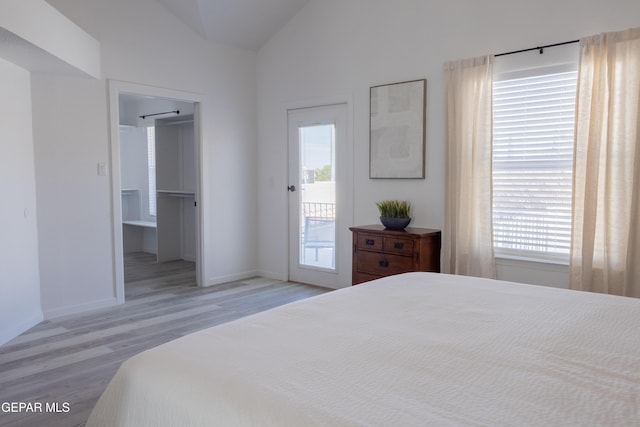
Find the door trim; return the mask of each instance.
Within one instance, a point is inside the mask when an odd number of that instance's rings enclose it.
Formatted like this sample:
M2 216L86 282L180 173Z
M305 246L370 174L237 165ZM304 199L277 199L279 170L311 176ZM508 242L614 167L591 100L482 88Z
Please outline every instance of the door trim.
M194 103L194 147L197 159L196 166L196 198L198 205L196 212L196 281L198 286L203 286L203 277L204 266L202 260L206 259L204 242L201 236L203 227L201 214L203 210L202 195L203 184L202 177L203 164L202 159L201 116L200 112L204 96L198 94L115 80L108 80L110 160L111 188L111 200L112 264L114 283L114 293L118 304L125 303L122 221L121 182L119 115L119 94L123 92L146 96L172 99Z
M286 147L285 154L287 167L283 169L282 175L283 189L284 198L283 203L286 214L282 216L283 220L282 226L285 231L284 236L286 240L285 245L287 251L282 260L282 280L286 281L290 280L289 274L290 260L290 228L289 198L287 189L289 178L289 124L288 119L289 111L293 110L323 107L328 107L336 105L345 105L346 113L346 141L347 147L345 151L346 155L344 163L351 166L350 171L344 174L349 178L349 185L350 199L352 204L350 217L345 217L344 221L350 226L354 224L355 210L353 203L355 192L354 149L355 150L353 126L354 120L354 108L353 95L339 95L323 98L312 99L305 101L290 102L283 105L282 112L282 126ZM351 272L352 257L344 260L343 268ZM349 283L340 283L339 287L346 287L352 285L350 280Z

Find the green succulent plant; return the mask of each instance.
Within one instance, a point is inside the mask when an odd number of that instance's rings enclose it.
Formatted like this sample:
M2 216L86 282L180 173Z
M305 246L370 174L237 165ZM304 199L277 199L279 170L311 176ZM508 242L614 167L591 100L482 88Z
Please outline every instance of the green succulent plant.
M407 201L391 200L384 200L384 201L375 202L380 212L380 216L390 218L409 218L411 209L411 203Z

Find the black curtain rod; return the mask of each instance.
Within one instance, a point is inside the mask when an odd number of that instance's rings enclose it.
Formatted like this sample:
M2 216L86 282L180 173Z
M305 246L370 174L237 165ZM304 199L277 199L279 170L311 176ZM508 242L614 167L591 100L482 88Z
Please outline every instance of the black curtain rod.
M573 41L569 41L542 46L531 48L514 51L502 53L494 55L494 57L504 56L514 54L531 51L535 50L539 50L539 53L542 54L545 48L553 47L570 44L577 43L581 40L571 40Z
M155 113L144 115L138 116L142 119L144 119L148 117L160 115L174 113L178 115L180 114L180 112L179 110L175 110L173 111L163 112L159 113Z

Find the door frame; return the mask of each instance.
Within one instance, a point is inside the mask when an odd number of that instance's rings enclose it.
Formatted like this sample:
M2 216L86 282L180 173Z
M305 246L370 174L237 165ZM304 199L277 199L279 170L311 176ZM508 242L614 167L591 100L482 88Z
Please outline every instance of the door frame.
M289 160L290 156L289 147L289 111L310 108L318 108L336 105L345 105L346 113L346 144L344 164L351 166L350 172L344 174L348 180L345 191L350 194L351 205L351 214L342 218L343 222L350 226L354 224L355 211L354 198L355 194L354 145L354 104L352 95L339 95L331 97L313 99L305 101L293 102L284 105L282 111L283 123L282 127L286 144L286 167L283 172L283 182L287 184L283 186L283 191L287 193L284 199L284 208L286 213L283 218L284 235L286 239L285 246L288 250L283 258L282 268L284 280L290 280L290 254L292 250L291 246L289 197L287 187L289 183ZM352 264L352 257L345 257L341 267L351 272ZM351 279L349 274L349 282L339 283L335 288L351 286ZM339 261L336 257L336 267ZM335 230L338 236L339 230Z
M125 303L124 275L124 260L122 215L121 182L119 115L119 93L128 93L143 96L172 99L194 103L194 147L196 158L196 199L197 203L195 224L196 232L196 282L198 286L203 286L203 277L204 266L202 260L206 259L204 242L201 237L202 225L202 191L203 187L202 174L203 167L202 160L201 106L203 101L203 96L193 93L115 80L108 80L110 145L111 203L112 255L112 265L114 277L114 290L117 304Z

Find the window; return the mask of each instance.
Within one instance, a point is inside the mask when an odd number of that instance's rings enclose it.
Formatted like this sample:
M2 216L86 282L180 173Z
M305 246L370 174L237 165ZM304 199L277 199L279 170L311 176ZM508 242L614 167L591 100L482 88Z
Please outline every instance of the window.
M577 76L576 65L547 67L502 74L494 79L493 106L493 223L494 248L497 256L516 257L563 262L568 262L571 234L571 204L575 111Z
M157 215L156 198L156 170L155 147L155 127L147 127L147 150L148 172L148 215L154 217Z

